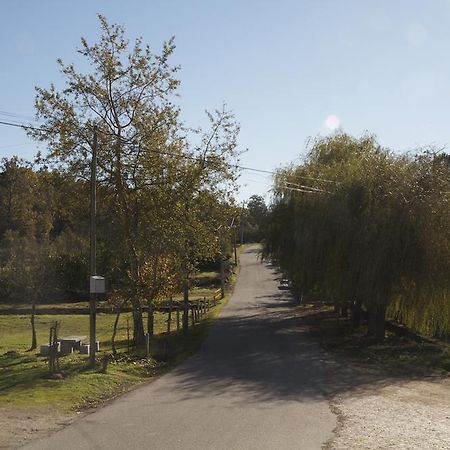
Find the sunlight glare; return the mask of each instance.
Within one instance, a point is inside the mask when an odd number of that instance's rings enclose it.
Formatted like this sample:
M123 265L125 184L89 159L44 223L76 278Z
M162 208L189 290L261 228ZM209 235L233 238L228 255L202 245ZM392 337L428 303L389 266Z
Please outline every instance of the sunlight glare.
M340 126L340 120L338 116L334 114L331 114L327 116L325 120L325 126L330 130L335 130L339 128Z

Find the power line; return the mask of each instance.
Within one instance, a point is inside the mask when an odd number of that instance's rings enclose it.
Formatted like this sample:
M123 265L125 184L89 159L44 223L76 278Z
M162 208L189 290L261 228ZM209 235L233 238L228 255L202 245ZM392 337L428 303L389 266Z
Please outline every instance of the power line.
M286 189L292 191L304 193L315 194L325 193L330 194L332 194L328 191L319 190L314 190L295 188L287 186L280 186L281 189Z
M241 166L237 166L243 170L247 170L262 173L273 175L275 176L280 174L278 172L259 169L249 167ZM329 183L338 184L338 182L333 180L329 180L320 178L308 177L307 176L295 175L297 178L314 181L324 182ZM296 184L294 183L288 183L291 184Z
M272 175L276 175L276 172L260 169L253 168L244 166L236 166L243 170L247 170L255 172L263 173Z
M330 194L330 192L317 188L303 185L286 181L281 187L281 188L293 191L305 193L325 193ZM29 125L27 125L0 120L0 124L8 126L41 132L49 132L43 127L36 127ZM171 152L153 149L149 152L162 155L178 157L191 160L198 160L197 156L184 154L178 154ZM277 172L245 166L237 165L231 165L230 167L274 176L279 175ZM295 177L302 179L335 184L340 184L337 181L320 178L302 176L295 174ZM397 188L403 197L405 198L401 190ZM102 133L106 135L110 133Z
M16 123L9 122L0 120L0 124L4 125L11 126L24 129L30 129L36 131L43 131L41 132L49 131L42 127L35 127L27 125Z
M30 116L17 114L2 110L0 110L0 115L9 117L10 118L15 119L15 121L19 121L19 120L23 121L25 118L25 120L29 120L35 122L37 121L32 117Z
M327 192L325 190L313 187L290 182L285 182L285 184L286 186L291 185L291 187L302 189L307 189L319 192Z
M49 132L43 127L36 127L29 125L27 125L0 120L1 125L11 126L24 129L29 130L44 132ZM230 165L232 167L243 170L266 174L274 176L278 175L277 172L245 166L237 165ZM150 150L150 152L163 155L179 157L192 160L196 160L199 158L192 155L182 155L171 152L159 150ZM324 182L337 184L336 181L310 177L296 176L299 178L314 181ZM102 133L105 134L110 134L108 133Z
M6 148L17 147L22 146L29 145L29 143L23 143L21 144L13 144L1 145L0 148Z

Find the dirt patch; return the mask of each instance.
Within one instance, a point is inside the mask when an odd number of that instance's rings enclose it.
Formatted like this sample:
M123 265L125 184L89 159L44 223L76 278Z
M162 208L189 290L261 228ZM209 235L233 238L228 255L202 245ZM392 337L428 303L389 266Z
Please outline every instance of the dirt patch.
M418 336L414 339L403 335L399 335L392 331L387 331L384 342L377 342L367 335L367 324L363 323L357 330L352 330L348 318L336 315L329 306L309 305L303 308L301 316L308 326L311 333L326 351L357 364L378 369L381 368L386 370L390 376L423 378L429 376L447 376L450 372L450 345L444 341L422 339Z
M53 407L47 406L43 407L23 408L0 408L0 449L11 449L18 448L30 441L44 437L50 433L60 429L72 422L80 414L66 414L55 411Z

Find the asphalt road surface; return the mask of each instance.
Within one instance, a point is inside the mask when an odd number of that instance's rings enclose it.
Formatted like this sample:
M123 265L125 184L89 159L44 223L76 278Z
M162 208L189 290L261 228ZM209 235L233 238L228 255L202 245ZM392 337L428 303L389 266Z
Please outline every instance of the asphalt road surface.
M241 272L232 297L224 309L199 353L160 378L123 396L101 409L78 420L64 429L43 440L36 441L26 447L32 449L250 449L319 449L331 436L337 422L321 389L329 376L319 348L311 339L295 314L287 291L280 289L277 272L271 267L257 260L257 249L250 249L240 254Z

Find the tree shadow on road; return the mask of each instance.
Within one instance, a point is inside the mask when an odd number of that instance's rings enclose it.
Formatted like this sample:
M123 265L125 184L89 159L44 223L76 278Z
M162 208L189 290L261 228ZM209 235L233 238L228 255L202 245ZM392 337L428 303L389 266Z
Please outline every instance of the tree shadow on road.
M199 354L175 369L171 374L178 378L176 389L180 389L186 399L201 396L217 396L219 402L221 397L233 393L233 403L252 401L256 402L297 401L319 401L329 397L350 392L355 394L362 390L374 389L395 383L401 383L419 378L423 375L388 373L382 368L350 363L347 359L324 351L311 336L298 308L287 293L277 293L255 297L256 303L233 309L233 314L222 317L215 323L209 337Z

